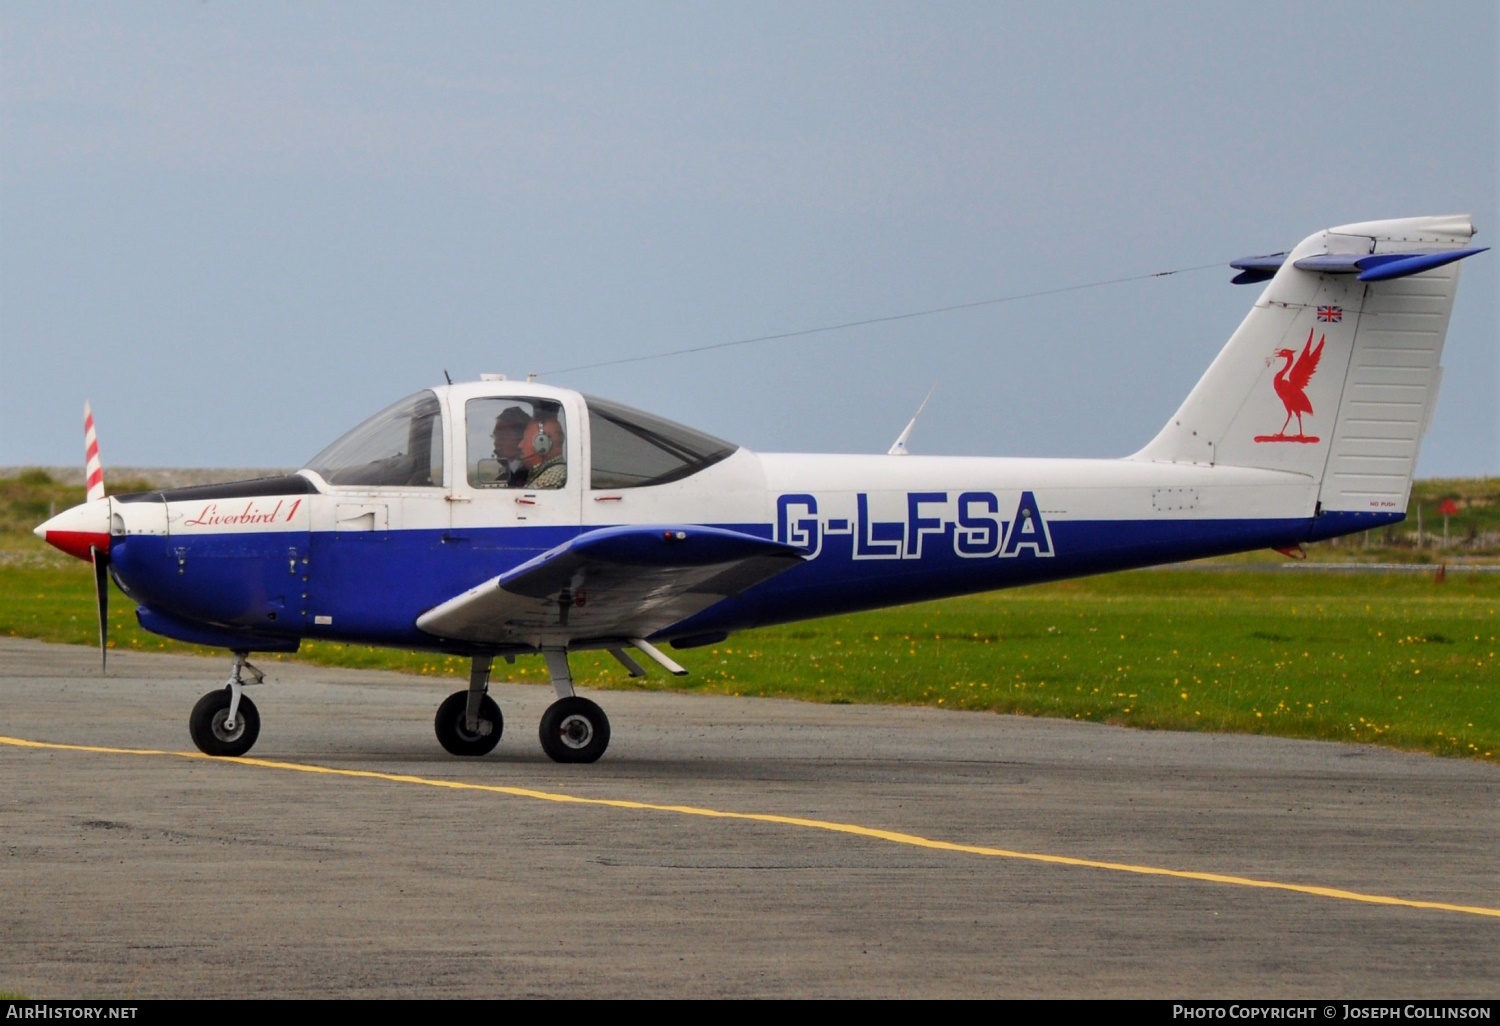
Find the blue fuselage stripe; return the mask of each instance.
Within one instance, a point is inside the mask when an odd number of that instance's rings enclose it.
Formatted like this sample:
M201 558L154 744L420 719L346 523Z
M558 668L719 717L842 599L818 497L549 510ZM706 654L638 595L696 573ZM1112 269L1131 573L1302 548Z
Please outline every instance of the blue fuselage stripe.
M146 535L117 540L112 552L113 572L134 600L170 616L258 634L418 648L465 648L445 643L415 628L418 615L582 533L581 527L521 527L464 531L422 530L202 535L190 541ZM952 524L924 533L920 558L855 558L855 536L827 533L816 557L660 633L659 638L732 630L1260 548L1284 547L1400 521L1401 514L1325 514L1314 518L1049 522L1051 555L1029 547L987 558L962 558L955 549ZM712 525L765 538L773 537L771 524Z

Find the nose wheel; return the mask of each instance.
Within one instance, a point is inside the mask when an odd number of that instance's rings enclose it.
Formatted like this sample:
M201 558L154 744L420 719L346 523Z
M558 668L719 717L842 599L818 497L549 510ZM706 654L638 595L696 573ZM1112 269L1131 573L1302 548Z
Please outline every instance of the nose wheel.
M190 736L199 750L210 756L235 757L247 754L259 736L260 720L256 706L241 690L246 683L262 683L264 675L248 662L247 653L236 651L234 667L225 688L205 694L195 705L189 717Z
M243 755L251 749L258 737L260 719L254 703L247 697L242 696L233 725L229 721L229 711L232 697L229 688L205 694L194 706L189 720L190 734L196 746L204 753L212 756L235 757Z

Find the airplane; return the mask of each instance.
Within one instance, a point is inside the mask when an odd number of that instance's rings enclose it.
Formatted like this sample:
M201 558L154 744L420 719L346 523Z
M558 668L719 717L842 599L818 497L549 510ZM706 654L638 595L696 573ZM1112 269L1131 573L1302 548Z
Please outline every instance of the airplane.
M47 543L94 564L102 652L109 576L134 603L141 627L171 639L229 650L234 662L226 685L203 696L189 717L196 747L213 756L243 756L259 736L259 712L243 689L265 678L248 660L253 652L295 652L304 639L437 651L470 659L469 685L441 702L434 721L439 744L454 756L485 756L499 743L504 719L487 691L494 660L541 654L557 695L538 728L545 754L562 763L592 763L607 751L611 726L602 708L575 692L569 653L605 649L633 675L644 674L638 655L676 675L687 672L660 648L692 649L759 626L1269 547L1293 555L1304 544L1402 521L1416 459L1441 383L1440 357L1463 259L1480 252L1467 214L1362 222L1315 232L1288 252L1233 261L1236 283L1267 283L1253 307L1175 413L1142 449L1118 460L907 456L905 431L890 455L762 454L648 413L569 389L493 376L424 389L374 414L289 476L108 496L95 495L34 529ZM98 448L89 417L91 489Z

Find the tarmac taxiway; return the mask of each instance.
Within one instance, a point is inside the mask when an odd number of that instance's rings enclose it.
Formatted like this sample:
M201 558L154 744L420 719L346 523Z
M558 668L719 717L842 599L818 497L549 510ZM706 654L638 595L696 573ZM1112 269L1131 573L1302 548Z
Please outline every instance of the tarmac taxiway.
M432 735L436 704L463 682L267 662L268 684L252 689L264 725L250 760L198 758L185 728L191 704L225 676L229 661L115 651L102 679L95 650L0 638L0 990L49 997L1039 996L1453 998L1495 994L1500 938L1500 766L1363 747L1262 737L1155 732L989 714L641 692L594 692L614 725L610 751L594 766L556 766L542 754L535 734L550 688L497 685L506 731L495 754L472 761L447 756Z

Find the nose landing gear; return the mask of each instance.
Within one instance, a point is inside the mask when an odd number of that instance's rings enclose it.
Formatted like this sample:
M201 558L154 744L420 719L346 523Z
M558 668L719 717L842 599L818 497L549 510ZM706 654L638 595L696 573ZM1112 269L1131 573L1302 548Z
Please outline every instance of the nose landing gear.
M248 652L235 652L231 674L224 688L204 695L194 706L189 719L190 735L200 751L212 756L235 757L247 754L258 738L260 719L254 703L241 693L245 683L258 684L264 681L264 674L248 662ZM252 680L244 680L247 671Z

